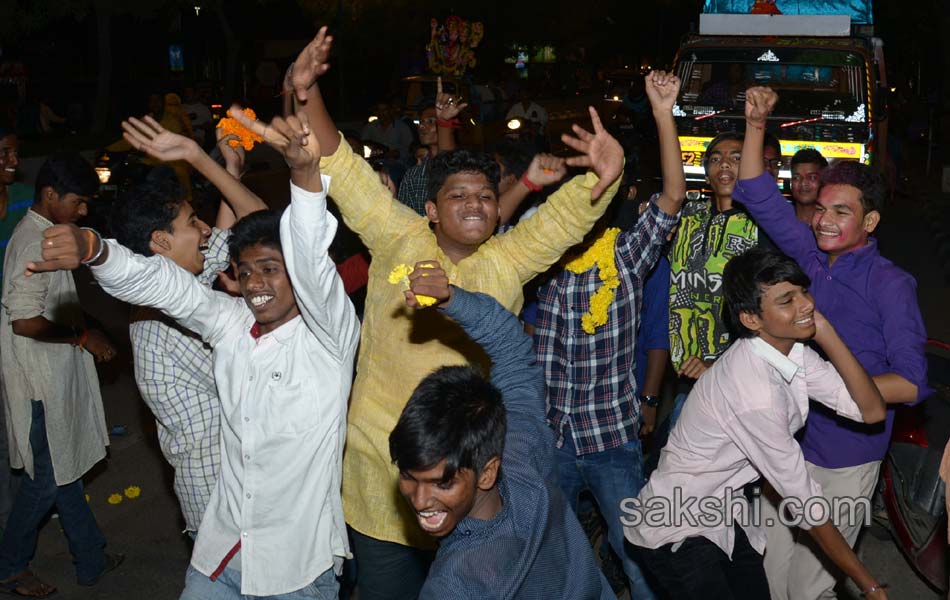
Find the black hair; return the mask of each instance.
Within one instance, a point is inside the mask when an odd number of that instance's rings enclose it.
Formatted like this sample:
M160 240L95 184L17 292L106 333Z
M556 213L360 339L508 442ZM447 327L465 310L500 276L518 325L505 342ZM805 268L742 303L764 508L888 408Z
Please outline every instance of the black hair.
M812 281L794 260L778 252L759 248L754 248L741 255L733 258L726 264L723 275L723 287L725 303L724 316L734 335L739 338L753 337L754 333L743 325L739 317L743 312L761 316L761 302L764 292L763 287L785 282L807 289Z
M90 163L77 153L73 152L58 152L48 157L41 166L36 178L35 189L35 201L39 201L43 189L47 187L51 188L61 197L66 194L72 193L86 197L94 196L98 192L99 186L98 176Z
M184 193L176 177L148 177L146 181L123 192L114 202L110 216L110 230L119 243L133 251L144 256L151 256L153 253L150 247L152 233L156 231L172 232L172 222L178 215L185 200Z
M714 151L717 146L723 142L733 140L739 141L740 143L744 143L744 135L736 131L721 132L710 141L705 150L702 157L702 164L705 170L707 167L709 154Z
M506 173L512 175L519 180L528 168L536 153L534 148L529 144L510 139L504 139L495 146L494 153L503 166Z
M497 196L500 177L500 169L492 156L486 153L460 149L440 153L430 161L430 170L428 186L428 198L435 202L439 191L443 186L448 177L457 173L480 173L486 176L493 191Z
M801 164L816 164L822 169L828 166L828 161L816 148L804 148L797 151L793 156L790 163L790 168L794 169L797 166Z
M886 194L886 186L881 175L868 166L856 161L840 160L821 171L821 185L849 185L857 188L861 193L861 202L865 214L873 211L882 212Z
M773 133L766 131L764 134L763 149L771 147L775 150L779 157L783 156L782 155L782 151L781 144L778 138Z
M232 226L228 240L229 254L232 261L238 262L242 252L250 246L259 245L269 246L282 252L280 237L280 212L264 209L249 214L240 219Z
M476 369L470 366L446 366L440 368L423 379L413 392L389 438L390 455L394 464L402 471L431 469L444 459L446 464L443 474L443 481L450 481L460 469L472 470L477 478L490 459L502 456L506 431L506 413L500 391Z

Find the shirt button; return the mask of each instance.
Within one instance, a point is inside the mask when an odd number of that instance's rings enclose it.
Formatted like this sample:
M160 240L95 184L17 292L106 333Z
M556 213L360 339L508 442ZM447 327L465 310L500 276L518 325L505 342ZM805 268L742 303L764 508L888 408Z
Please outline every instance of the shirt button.
M829 282L830 281L832 280L832 276L828 275L827 274L826 278Z
M249 534L245 531L243 532L242 533L242 537L246 538L248 535Z
M249 422L250 418L249 420L249 417L244 417L244 421L247 422Z
M245 460L250 460L250 458L249 454L245 454L244 457Z
M250 382L251 381L254 381L254 377L255 378L253 374L252 373L249 377Z
M246 496L247 499L250 499L251 498L251 494L249 493L247 493Z

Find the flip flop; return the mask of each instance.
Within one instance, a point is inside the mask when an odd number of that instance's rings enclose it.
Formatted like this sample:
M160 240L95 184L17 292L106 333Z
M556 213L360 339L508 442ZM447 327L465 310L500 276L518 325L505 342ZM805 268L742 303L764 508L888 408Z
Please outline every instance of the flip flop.
M57 590L55 587L45 583L33 575L31 571L27 570L5 580L0 581L0 593L23 597L44 598L54 594Z
M98 575L93 579L87 582L77 580L77 584L84 586L93 586L97 584L104 574L114 570L121 565L124 560L125 556L124 554L105 554L105 565Z

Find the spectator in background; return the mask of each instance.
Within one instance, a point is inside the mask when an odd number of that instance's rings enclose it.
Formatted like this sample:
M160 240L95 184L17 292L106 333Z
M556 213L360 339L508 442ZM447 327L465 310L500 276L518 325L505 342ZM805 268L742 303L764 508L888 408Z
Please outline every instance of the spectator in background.
M816 209L816 204L821 186L820 174L822 170L828 166L828 162L818 150L811 148L804 148L795 153L791 160L791 193L794 205L796 217L801 221L810 225Z
M209 107L196 95L194 86L186 86L183 91L182 109L189 119L193 129L193 139L204 149L206 141L214 138L211 134L212 125L212 115Z
M529 121L538 125L538 131L541 136L545 134L548 121L548 115L546 110L539 104L533 101L529 90L523 87L519 92L518 96L518 100L509 110L506 116L506 120L517 119L524 121Z
M409 147L413 140L412 132L398 116L390 102L380 102L373 108L376 119L364 126L361 133L361 138L365 141L372 141L386 146L389 150L388 159L393 160L399 160L406 161L409 157Z
M769 172L776 181L778 181L780 169L782 165L782 155L781 144L778 138L770 132L766 132L765 137L763 151L763 157L765 170Z

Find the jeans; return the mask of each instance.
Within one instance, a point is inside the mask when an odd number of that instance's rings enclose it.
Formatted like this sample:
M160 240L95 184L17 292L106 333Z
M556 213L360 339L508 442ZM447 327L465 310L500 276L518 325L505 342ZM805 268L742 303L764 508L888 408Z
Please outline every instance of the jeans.
M639 440L634 440L620 447L598 453L577 456L573 441L569 435L565 437L564 446L555 451L560 486L572 509L576 514L579 494L590 489L607 524L607 535L609 544L621 561L630 586L632 598L646 600L654 598L639 566L624 546L625 541L621 517L620 504L624 499L637 496L645 482L642 472L643 466L642 452Z
M35 552L40 526L55 504L60 522L67 537L70 551L74 559L79 584L92 584L105 568L105 539L86 500L81 479L62 486L56 484L46 431L44 405L38 401L32 401L32 416L30 439L34 463L34 477L22 476L18 492L0 544L0 580L19 574L26 569Z
M653 549L635 547L635 552L642 562L657 579L668 596L677 600L704 600L708 599L725 600L735 599L752 600L770 600L769 589L763 565L763 558L750 544L742 528L736 524L734 546L731 560L718 546L704 537L698 536L686 538L676 552L672 551L672 543Z
M358 596L360 600L414 600L418 597L426 578L430 566L435 557L435 552L415 548L373 538L350 528L353 551L356 561Z
M288 593L266 596L253 596L241 594L241 571L226 567L214 581L189 565L186 573L185 588L179 600L249 600L253 598L266 598L274 600L336 600L338 594L339 586L336 577L332 568L328 569L310 584L300 589Z
M5 525L13 505L22 475L22 470L13 470L10 465L9 445L6 427L6 420L5 397L1 380L0 383L0 532Z

